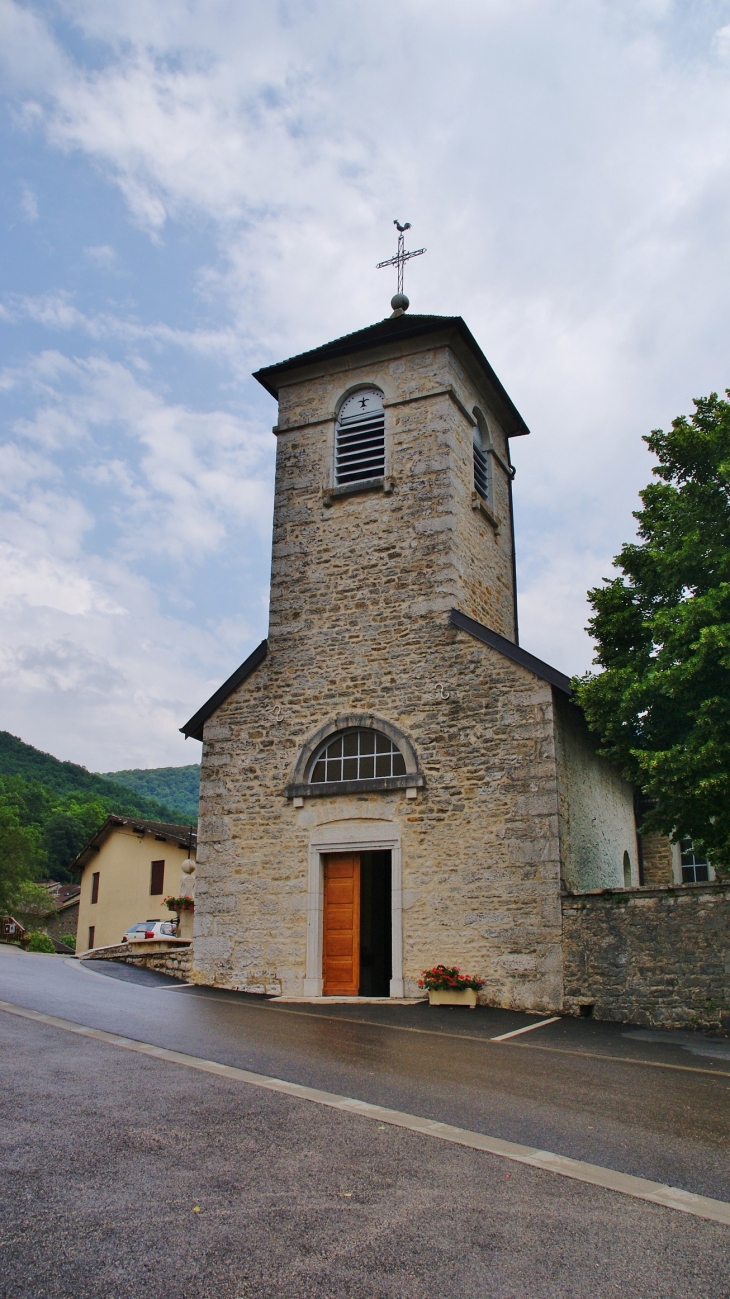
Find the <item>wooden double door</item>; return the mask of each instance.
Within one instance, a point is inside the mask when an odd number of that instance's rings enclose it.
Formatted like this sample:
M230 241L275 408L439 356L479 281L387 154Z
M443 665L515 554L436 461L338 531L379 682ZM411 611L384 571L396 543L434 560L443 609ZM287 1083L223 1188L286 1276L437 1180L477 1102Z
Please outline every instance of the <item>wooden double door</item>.
M331 855L324 857L323 995L358 995L360 982L360 857L356 854Z

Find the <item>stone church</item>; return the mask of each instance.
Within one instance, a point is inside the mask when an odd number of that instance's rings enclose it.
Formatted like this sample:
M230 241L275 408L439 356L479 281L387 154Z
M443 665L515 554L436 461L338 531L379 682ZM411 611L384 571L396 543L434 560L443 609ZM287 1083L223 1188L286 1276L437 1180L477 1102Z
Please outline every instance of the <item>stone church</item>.
M640 865L632 789L596 751L565 676L518 644L510 440L530 432L462 318L410 314L400 309L384 321L257 372L255 377L279 403L269 636L181 730L203 741L194 956L196 980L230 988L291 996L415 996L421 970L436 963L454 964L485 979L484 1002L524 1009L553 1010L565 1004L561 893L638 886Z

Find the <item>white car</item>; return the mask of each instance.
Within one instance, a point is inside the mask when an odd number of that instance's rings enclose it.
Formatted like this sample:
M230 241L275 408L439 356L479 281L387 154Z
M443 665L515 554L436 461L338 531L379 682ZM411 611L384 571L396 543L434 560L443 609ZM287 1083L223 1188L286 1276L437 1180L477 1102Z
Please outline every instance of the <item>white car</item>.
M176 925L174 921L155 919L135 924L126 931L121 940L123 942L174 937L176 933Z

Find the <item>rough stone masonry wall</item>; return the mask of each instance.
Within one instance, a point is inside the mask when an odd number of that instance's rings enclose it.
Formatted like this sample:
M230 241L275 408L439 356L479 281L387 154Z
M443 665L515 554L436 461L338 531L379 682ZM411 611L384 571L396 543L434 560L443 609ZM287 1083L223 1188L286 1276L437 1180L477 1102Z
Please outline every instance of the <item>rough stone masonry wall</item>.
M595 1018L654 1026L708 1028L730 1033L730 882L657 889L619 890L563 899L563 923L565 1012L581 1015L581 1007L592 1006Z
M655 832L642 836L643 880L644 886L655 887L661 887L673 884L674 878L671 842L667 836Z
M130 954L124 945L111 948L106 948L100 951L93 951L79 959L105 960L137 966L163 973L172 978L186 981L190 979L193 962L192 947L181 947L174 951L166 952Z
M270 633L321 633L357 619L373 631L404 604L416 616L454 606L511 639L515 633L508 487L504 472L494 472L494 511L500 522L497 534L480 512L473 509L473 428L462 412L487 403L448 347L435 346L414 355L380 354L375 350L350 361L348 368L303 380L282 390L280 402L271 586ZM352 496L324 505L323 495L333 487L334 414L340 398L355 386L371 383L383 390L386 413L386 474L390 491L369 496L361 509ZM504 460L507 440L491 416L496 445ZM450 388L459 396L461 408L447 395Z
M324 824L355 818L382 820L384 837L401 839L404 900L403 931L406 995L415 995L420 970L439 961L458 964L486 978L485 999L493 1004L549 1010L562 1005L557 804L550 687L487 646L448 626L445 618L413 622L405 609L391 636L372 642L359 636L357 624L333 644L329 663L314 663L305 641L272 653L206 724L201 790L193 979L229 987L301 995L305 973L308 848ZM345 711L374 713L406 731L419 757L427 784L412 801L402 791L308 799L300 810L283 793L302 745L319 725Z

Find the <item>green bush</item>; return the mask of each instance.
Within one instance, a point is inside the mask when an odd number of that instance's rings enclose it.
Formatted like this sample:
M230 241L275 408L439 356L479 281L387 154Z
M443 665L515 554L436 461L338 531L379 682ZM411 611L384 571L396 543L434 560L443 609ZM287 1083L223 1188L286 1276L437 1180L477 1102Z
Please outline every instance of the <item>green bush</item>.
M33 931L30 935L30 939L27 949L30 952L51 953L55 952L54 944L48 935L39 931Z
M76 947L76 934L68 934L63 936L60 941L70 948L75 951Z

